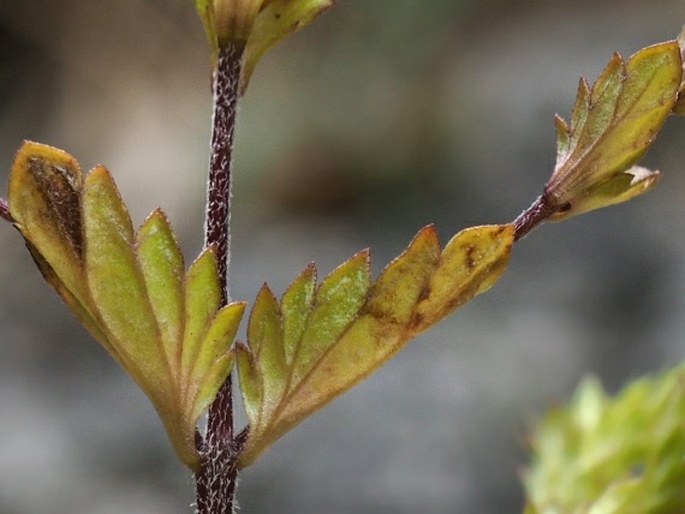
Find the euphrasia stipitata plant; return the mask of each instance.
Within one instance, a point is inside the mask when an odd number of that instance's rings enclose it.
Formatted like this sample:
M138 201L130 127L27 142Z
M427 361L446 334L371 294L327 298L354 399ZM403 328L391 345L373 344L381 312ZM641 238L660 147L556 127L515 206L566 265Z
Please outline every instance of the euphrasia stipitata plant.
M443 248L432 225L420 230L406 250L376 278L371 277L368 251L359 252L318 283L315 265L308 265L278 300L265 284L257 296L247 322L247 343L232 343L246 303L236 302L221 308L218 268L212 247L206 248L186 272L174 234L162 212L157 209L136 232L109 172L100 165L83 177L75 160L61 150L28 142L17 153L9 181L9 203L0 214L12 221L24 239L43 276L96 339L150 397L181 461L196 470L199 459L193 440L198 419L236 363L249 430L238 464L243 467L253 463L264 450L299 422L372 373L415 336L496 283L507 266L514 241L545 219L556 220L630 199L654 186L656 174L633 167L649 146L670 113L679 108L679 92L682 88L682 58L675 40L641 50L625 62L616 54L592 88L582 81L569 126L558 120L558 158L555 170L538 201L514 223L480 226L461 230ZM244 44L243 85L266 49L331 5L329 0L194 0L213 50L229 41Z

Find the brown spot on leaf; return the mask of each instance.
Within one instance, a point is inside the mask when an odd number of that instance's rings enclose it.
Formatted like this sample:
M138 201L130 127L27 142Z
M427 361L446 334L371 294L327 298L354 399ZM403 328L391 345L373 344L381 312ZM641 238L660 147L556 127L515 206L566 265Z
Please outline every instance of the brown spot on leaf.
M78 172L66 166L59 166L39 157L30 157L27 161L28 170L36 181L51 212L49 213L56 221L62 236L67 240L78 258L81 259L82 249L81 198L81 187L77 181Z
M466 261L466 265L469 270L473 270L475 268L476 264L476 260L474 256L475 251L475 247L473 246L468 246L465 250L466 255L465 256Z
M426 285L421 291L417 299L417 303L425 300L430 296L431 290L429 285Z

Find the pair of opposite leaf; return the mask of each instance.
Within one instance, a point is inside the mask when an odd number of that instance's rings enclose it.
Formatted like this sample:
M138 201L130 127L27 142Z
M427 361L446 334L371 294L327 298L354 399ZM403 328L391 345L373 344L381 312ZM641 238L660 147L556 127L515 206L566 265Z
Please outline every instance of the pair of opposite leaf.
M60 150L28 141L19 151L10 174L9 211L44 277L97 340L150 397L182 462L193 468L199 463L193 440L198 419L229 374L234 360L231 345L246 304L237 302L221 308L216 262L211 248L205 250L184 275L182 256L168 222L159 209L151 214L135 235L126 209L106 168L97 167L83 179L76 160ZM390 265L371 288L368 252L361 252L334 271L316 288L314 266L309 266L287 292L279 309L266 286L260 293L249 318L248 337L250 348L238 345L239 375L251 430L242 464L248 463L293 425L372 372L400 348L403 342L492 284L505 267L513 237L512 226L475 227L458 234L441 253L434 228L424 228L404 254Z
M83 179L75 161L62 151L27 142L17 155L10 178L9 211L44 276L94 336L151 398L183 463L195 468L199 459L193 441L198 418L230 371L236 353L244 405L251 428L239 463L245 467L297 423L373 372L404 346L409 339L489 287L505 270L515 236L513 224L474 227L460 232L441 250L434 228L423 228L404 252L372 284L367 252L360 252L335 270L317 287L315 267L311 264L291 285L278 303L266 285L259 293L248 321L248 343L229 350L245 305L239 302L221 308L216 262L211 248L205 250L185 274L178 246L163 213L155 211L135 234L109 173L99 166ZM632 166L651 143L670 112L676 112L682 83L682 60L678 43L668 42L641 50L626 63L615 55L591 90L582 81L569 128L558 120L558 164L544 192L557 210L553 220L627 200L655 184L653 172L636 172Z

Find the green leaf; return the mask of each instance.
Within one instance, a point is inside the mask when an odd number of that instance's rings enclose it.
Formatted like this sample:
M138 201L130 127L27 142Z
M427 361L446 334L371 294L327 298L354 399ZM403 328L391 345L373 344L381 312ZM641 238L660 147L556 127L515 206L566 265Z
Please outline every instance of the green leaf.
M262 377L258 374L258 370L253 353L243 343L237 343L235 347L238 373L243 404L247 417L251 424L256 426L259 422L259 416L263 402Z
M642 157L674 107L682 80L682 66L680 50L676 42L672 41L645 48L635 54L625 63L616 53L590 90L585 81L581 80L569 127L560 118L556 119L558 153L555 171L544 189L547 202L560 210L554 218L558 220L589 210L591 204L593 209L616 203L615 199L605 196L609 190L616 191L616 197L627 199L647 189L646 185L653 185L656 181L643 182L640 188L632 188L631 177L621 177L609 187L604 187L604 182L613 181L628 171ZM602 200L586 198L596 192L604 196ZM585 208L576 210L576 203L583 203ZM617 188L618 183L625 184L624 188Z
M334 0L272 0L266 4L258 15L249 36L245 50L241 79L241 92L245 91L256 65L266 51L288 35L299 30L310 23L315 17L333 5Z
M76 160L60 150L34 143L25 143L19 151L10 176L9 208L15 222L46 281L55 288L68 306L106 350L131 376L150 398L161 419L180 460L193 469L197 468L200 459L195 446L195 431L198 418L214 397L231 370L235 356L230 348L245 307L241 302L219 309L220 289L213 250L205 250L185 274L181 253L169 223L161 210L153 212L135 236L128 212L108 171L98 166L83 181Z
M435 229L429 226L419 232L405 252L387 266L373 285L370 284L368 252L361 252L335 270L315 289L315 269L311 264L289 287L278 306L270 291L265 288L260 292L250 317L248 332L249 348L240 344L237 349L238 369L245 408L250 425L250 432L240 459L240 466L248 466L276 440L302 420L369 375L395 354L418 332L424 330L455 308L491 286L501 274L508 260L514 236L513 225L478 227L462 231L441 252Z

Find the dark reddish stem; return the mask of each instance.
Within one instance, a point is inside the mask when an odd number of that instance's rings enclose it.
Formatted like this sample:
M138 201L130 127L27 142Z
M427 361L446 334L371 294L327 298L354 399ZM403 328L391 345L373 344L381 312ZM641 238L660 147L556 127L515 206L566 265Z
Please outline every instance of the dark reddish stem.
M211 151L205 227L205 245L215 247L222 292L222 306L229 301L228 276L228 264L230 256L230 229L231 171L233 140L239 91L239 83L243 45L230 42L219 49L217 65L213 78L213 95L214 106L212 124ZM209 409L205 439L199 436L197 442L201 457L200 469L196 472L196 497L198 514L232 514L237 472L237 459L241 449L242 438L233 436L232 382L229 376Z
M242 54L244 45L230 42L220 48L216 68L213 79L213 111L210 161L205 226L205 246L214 245L219 269L219 276L222 283L223 294L222 303L227 303L229 296L228 291L227 270L230 257L230 233L229 226L230 218L231 170L234 133Z
M4 199L0 198L0 218L1 218L9 222L13 222L13 221L12 217L9 211L9 207L7 203Z
M542 193L531 205L531 206L519 215L514 222L515 228L515 242L526 236L529 232L538 226L548 218L561 210L550 204L546 195Z

